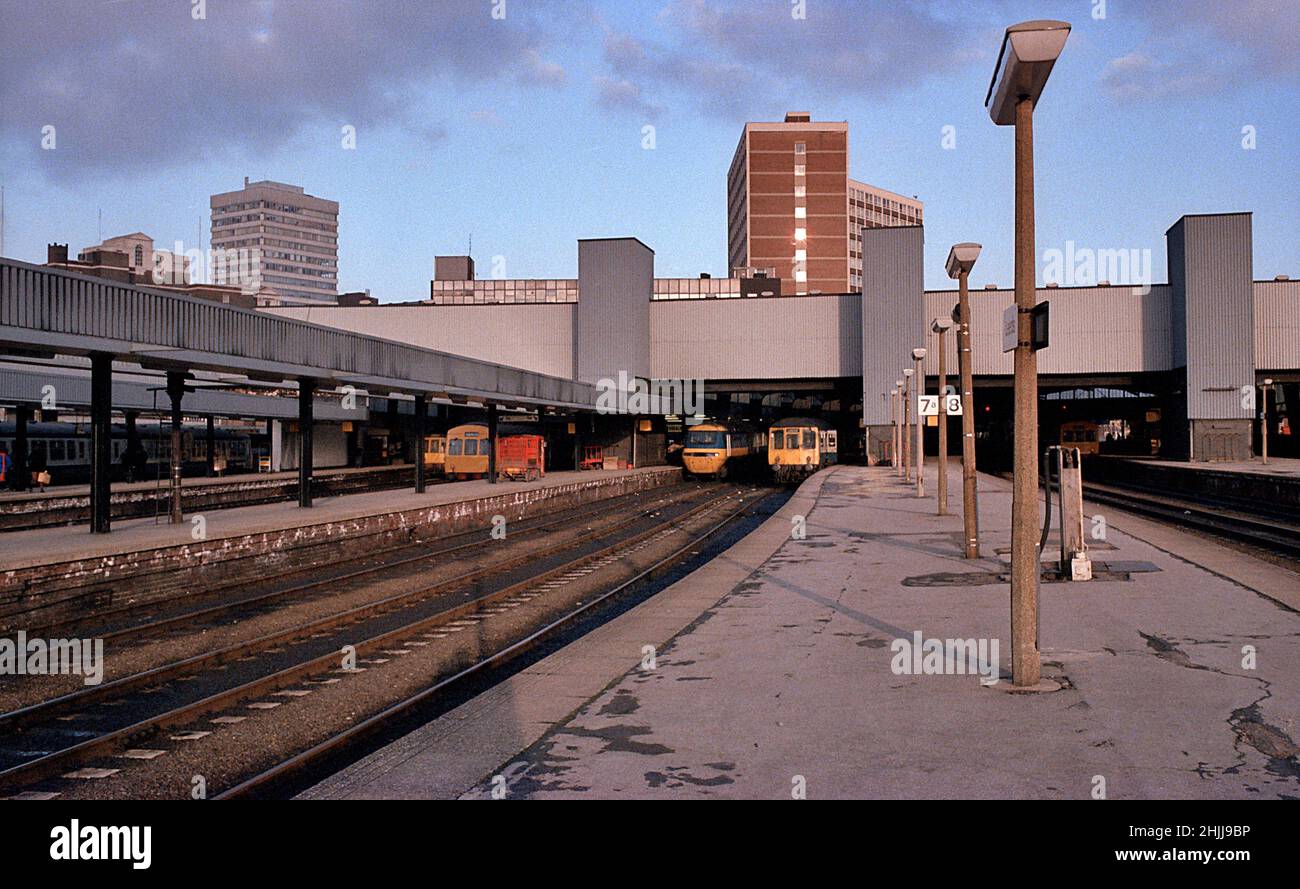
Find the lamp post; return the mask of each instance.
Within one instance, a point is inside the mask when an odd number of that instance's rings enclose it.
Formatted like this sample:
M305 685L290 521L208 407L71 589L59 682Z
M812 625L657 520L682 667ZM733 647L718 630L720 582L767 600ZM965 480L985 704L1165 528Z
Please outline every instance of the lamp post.
M896 467L898 462L897 443L898 390L895 388L889 392L891 419L891 447L890 454L891 466Z
M922 362L926 354L926 348L914 348L912 352L915 368L917 402L915 435L916 469L916 497L923 497L923 419L921 415L919 401L920 396L924 394L925 386Z
M903 472L902 449L902 405L904 382L901 378L895 381L895 392L899 399L899 406L895 421L895 461L897 473L901 476Z
M903 458L903 474L905 482L910 483L911 479L910 451L909 442L909 431L911 423L911 382L914 371L909 368L902 371L904 378L903 407L903 419L901 431Z
M1032 346L1031 318L1036 295L1036 262L1033 166L1033 112L1052 68L1069 35L1070 24L1057 21L1031 21L1008 27L985 101L994 124L1015 126L1015 302L1017 309L1017 343L1014 353L1014 455L1011 556L1011 605L1013 685L1038 686L1041 667L1037 641L1039 563L1038 546L1037 389L1037 361Z
M944 334L952 325L952 321L944 318L937 318L932 321L931 329L937 335L938 389L938 449L937 482L937 515L947 515L947 484L946 461L948 450L947 432L948 418L947 411L946 352L944 342Z
M1262 395L1261 443L1262 451L1262 464L1267 466L1269 461L1268 452L1269 423L1268 416L1268 393L1275 381L1271 378L1266 378L1261 385Z
M946 267L948 275L959 281L959 301L952 318L958 325L958 354L962 415L963 516L966 559L979 559L977 488L973 393L973 370L971 346L971 316L968 287L968 276L981 251L981 244L965 242L951 247Z

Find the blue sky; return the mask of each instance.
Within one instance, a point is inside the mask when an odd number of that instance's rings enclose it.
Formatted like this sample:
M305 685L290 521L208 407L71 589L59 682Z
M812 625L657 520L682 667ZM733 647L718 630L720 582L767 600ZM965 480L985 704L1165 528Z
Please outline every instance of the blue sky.
M972 283L1012 280L1012 131L992 125L982 103L1005 25L1032 18L1064 18L1075 27L1036 113L1038 248L1151 249L1155 282L1165 281L1164 232L1183 213L1254 211L1255 277L1300 273L1300 136L1294 123L1300 100L1295 4L1286 0L974 0L945 3L804 1L770 0L731 3L701 0L420 0L207 0L198 19L197 0L0 0L0 182L6 191L5 255L40 263L48 241L69 242L73 252L104 237L143 229L164 246L208 240L208 195L240 187L244 176L288 181L340 202L340 286L391 301L426 298L434 254L466 252L470 237L481 277L503 256L507 277L574 277L577 238L634 235L655 249L658 276L725 273L725 178L743 123L805 109L817 119L849 121L851 176L926 201L926 287L949 286L942 267L950 243L972 239L986 245ZM357 127L356 150L340 147L344 125ZM40 148L45 125L55 126L56 148ZM945 126L955 127L956 148L941 144ZM646 125L654 126L654 149L642 148ZM1255 148L1243 148L1244 127L1253 127Z

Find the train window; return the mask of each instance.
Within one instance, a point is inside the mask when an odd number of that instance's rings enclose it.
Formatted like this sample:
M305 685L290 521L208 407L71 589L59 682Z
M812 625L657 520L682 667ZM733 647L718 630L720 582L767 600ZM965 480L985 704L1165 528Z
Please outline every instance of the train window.
M448 444L448 454L451 456L459 456L462 452L462 441L459 439L451 439Z
M63 440L54 439L50 441L49 456L49 461L63 461L65 458L65 445Z
M687 433L685 445L689 447L708 447L721 448L725 446L725 433L714 431L692 430Z
M803 431L803 449L817 449L817 434L816 430L809 429Z
M477 455L478 447L478 441L474 439L467 439L465 442L464 454L467 456L473 456Z
M834 430L827 433L827 446L828 450L833 451L837 449L837 434Z
M786 436L786 449L796 450L799 449L799 430L788 430Z
M77 442L78 460L86 460L86 444L84 440L78 440Z
M775 450L782 450L783 436L782 432L778 430L771 433L771 443L770 447Z

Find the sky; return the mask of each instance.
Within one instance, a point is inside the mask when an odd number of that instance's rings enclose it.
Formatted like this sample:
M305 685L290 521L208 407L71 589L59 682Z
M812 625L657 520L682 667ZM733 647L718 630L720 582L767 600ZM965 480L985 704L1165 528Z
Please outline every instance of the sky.
M1013 129L993 125L983 104L1005 26L1038 17L1067 20L1074 28L1035 112L1036 209L1040 275L1049 250L1150 250L1153 281L1166 282L1164 233L1182 214L1251 211L1255 279L1300 275L1300 127L1300 30L1294 26L1298 0L855 0L0 0L0 184L4 189L4 256L43 263L48 242L68 243L72 253L116 234L145 231L159 247L208 245L210 194L240 188L244 177L285 181L340 203L339 290L368 290L384 302L427 298L434 255L472 252L481 277L576 277L579 238L636 236L655 250L657 277L726 274L726 175L745 121L780 120L791 109L850 124L850 176L925 201L925 286L949 287L943 266L951 243L976 240L985 246L971 285L1013 282ZM355 147L345 147L344 127L355 128Z

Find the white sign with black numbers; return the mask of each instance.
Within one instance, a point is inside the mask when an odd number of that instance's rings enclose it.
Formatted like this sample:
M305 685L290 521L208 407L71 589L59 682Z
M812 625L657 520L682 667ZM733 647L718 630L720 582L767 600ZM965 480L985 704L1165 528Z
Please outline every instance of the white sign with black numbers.
M918 395L918 412L921 417L939 416L939 395ZM945 403L945 411L948 416L960 416L962 412L961 397L955 394L944 395Z

